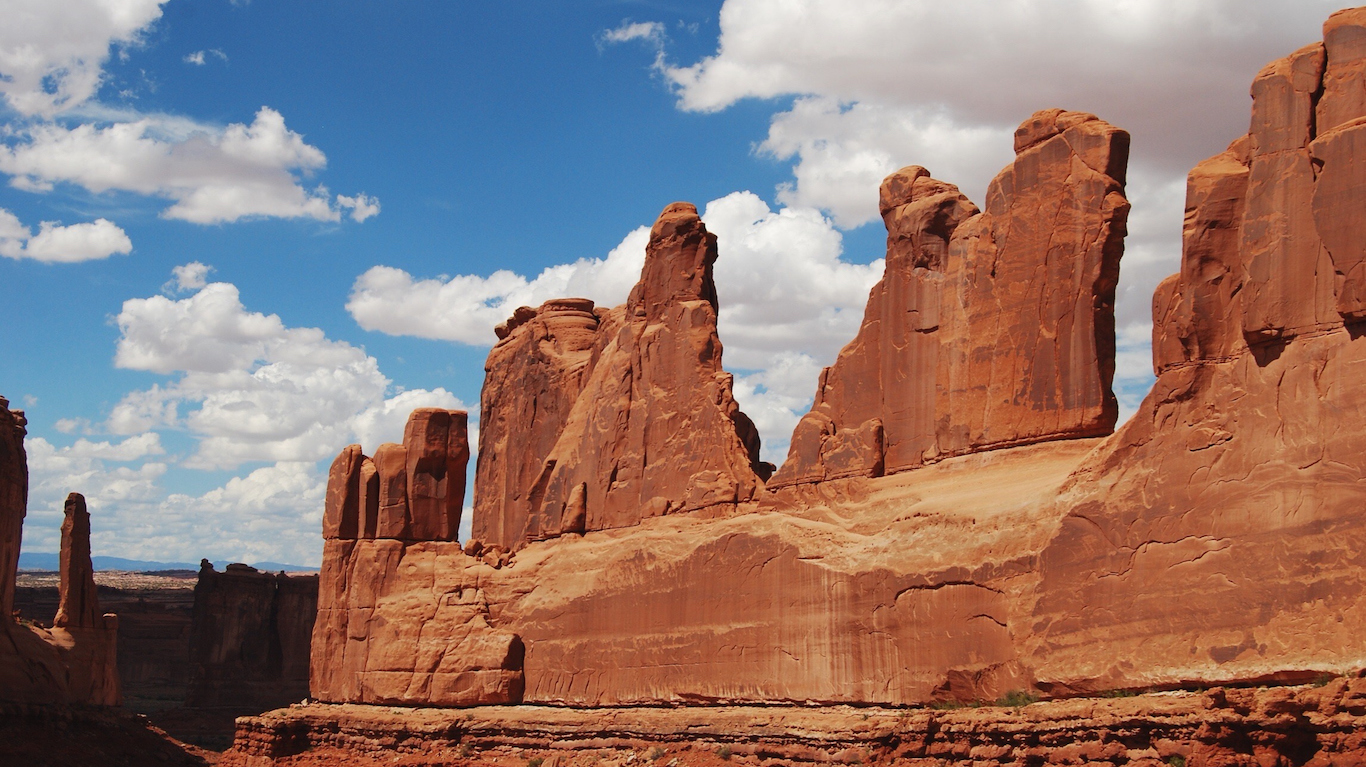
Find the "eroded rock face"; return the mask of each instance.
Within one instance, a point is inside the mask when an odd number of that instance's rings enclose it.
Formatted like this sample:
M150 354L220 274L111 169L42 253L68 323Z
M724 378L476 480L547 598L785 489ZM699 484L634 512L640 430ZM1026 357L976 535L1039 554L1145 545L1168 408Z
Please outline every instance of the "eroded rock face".
M561 299L544 303L538 310L521 310L499 329L500 339L491 351L485 365L486 377L481 396L480 446L475 485L472 537L511 549L539 533L528 528L533 515L530 492L563 431L569 415L609 338L620 328L622 311L610 315L587 299Z
M1089 678L1101 686L1119 677L1155 679L1268 676L1291 668L1323 668L1366 652L1365 568L1357 552L1366 546L1365 491L1366 348L1358 313L1358 255L1366 236L1366 176L1358 174L1351 148L1366 105L1362 91L1366 10L1335 13L1325 26L1325 44L1309 46L1265 68L1254 83L1251 134L1192 170L1188 188L1182 272L1164 282L1154 298L1154 367L1159 379L1135 416L1068 482L1059 505L1067 509L1056 541L1043 553L1034 654L1039 679L1072 686ZM1101 638L1112 651L1103 657L1089 649Z
M196 587L190 641L191 672L185 704L192 707L222 707L267 709L293 703L308 697L311 634L317 610L318 576L263 573L245 565L231 564L221 574L203 560Z
M50 629L16 621L13 614L14 587L27 497L26 454L23 445L26 422L22 411L9 411L7 401L0 397L0 536L0 590L3 594L4 612L0 616L0 702L23 703L59 703L115 706L121 702L116 656L117 615L99 613L90 555L90 520L84 497L74 492L67 499L61 541L58 610Z
M465 472L469 457L467 412L427 408L413 410L405 427L404 445L380 444L373 459L363 455L361 445L350 445L343 449L330 467L323 522L324 539L393 539L409 541L457 540L465 488Z
M1111 387L1114 364L1114 297L1129 205L1123 194L1129 135L1091 115L1054 109L1038 112L1016 130L1016 161L992 181L983 213L952 185L932 179L924 168L911 165L884 180L880 208L888 231L887 267L883 278L872 290L859 334L821 375L813 407L795 429L788 458L769 484L773 488L856 476L869 477L911 469L951 456L1046 440L1104 435L1113 428L1118 409Z
M1298 680L1353 669L1366 654L1366 341L1352 298L1359 233L1352 200L1366 200L1349 147L1359 116L1342 105L1358 99L1353 40L1366 40L1366 20L1357 10L1332 17L1325 47L1304 49L1258 76L1251 134L1191 172L1182 270L1154 296L1156 385L1134 417L1113 436L1078 437L1113 420L1106 341L1115 239L1122 233L1122 133L1087 115L1040 112L1016 133L1017 159L978 214L957 190L913 168L893 176L882 189L890 231L888 276L873 295L863 331L822 379L820 404L798 426L788 480L809 484L737 504L738 515L654 514L647 472L629 472L638 380L664 392L692 392L709 356L672 356L685 339L709 340L707 282L685 267L642 281L609 343L586 354L593 367L546 457L546 482L527 506L527 530L598 531L526 543L513 556L496 546L336 539L327 542L325 631L315 635L315 655L339 660L313 677L326 700L463 704L471 700L508 699L515 678L524 702L574 706L806 702L907 705L937 700L994 700L1016 689L1058 695L1150 687ZM653 254L674 253L686 267L705 242L685 209L670 209L656 228ZM641 505L629 526L599 516L599 478L609 456ZM694 477L662 502L670 509L710 485L693 474L700 446L675 463L675 477ZM1042 261L1012 260L1051 238L1065 245ZM506 341L538 316L532 311L506 330ZM693 432L664 418L684 446ZM680 401L652 392L658 411ZM648 367L673 358L673 373Z
M641 277L626 305L608 312L594 311L590 303L572 300L549 302L538 310L521 310L499 330L503 338L490 354L482 402L488 430L481 430L480 471L476 486L474 537L508 548L566 533L620 528L666 513L718 507L731 508L754 497L768 472L758 460L758 432L733 399L731 375L722 370L722 347L716 331L717 303L712 271L718 247L691 204L677 202L664 209L652 230Z
M339 454L330 472L324 523L324 557L318 588L316 621L312 625L312 652L308 683L314 697L324 700L353 700L379 703L469 705L520 702L523 686L521 639L513 633L491 628L487 620L488 609L475 576L465 577L466 570L488 567L462 551L457 539L469 450L465 412L421 408L410 415L403 445L381 444L373 460L364 456L359 445L350 445ZM420 561L439 592L412 594L385 605L403 615L377 619L379 600L402 575L413 575ZM445 560L438 568L431 552L440 550ZM375 536L358 535L369 530L373 517Z

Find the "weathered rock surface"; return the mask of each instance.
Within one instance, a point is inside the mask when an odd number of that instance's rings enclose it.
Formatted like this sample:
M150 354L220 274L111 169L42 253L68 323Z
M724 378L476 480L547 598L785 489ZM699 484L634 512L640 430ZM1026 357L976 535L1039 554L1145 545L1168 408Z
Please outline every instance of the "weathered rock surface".
M117 615L100 615L90 556L90 523L84 497L73 492L67 500L62 535L59 608L51 629L18 622L14 616L14 589L27 497L26 454L23 445L26 421L22 412L8 410L8 401L0 397L0 535L6 536L0 542L0 593L3 597L4 614L0 614L0 701L25 704L72 704L117 705L121 701L116 661Z
M731 509L755 496L768 472L758 459L759 434L732 396L732 376L722 369L722 348L716 329L717 303L713 272L718 246L691 204L675 203L665 208L652 228L642 274L626 305L608 312L594 311L591 302L575 299L548 302L538 310L520 309L499 331L501 339L489 356L481 412L489 426L481 432L480 464L476 484L474 538L509 549L566 533L626 527L652 516L703 509Z
M1318 766L1360 764L1366 756L1366 680L1335 679L1320 688L1218 689L1205 692L1043 702L1021 707L994 707L948 710L833 707L749 707L586 709L520 706L462 710L414 709L403 711L362 705L302 706L241 720L236 741L221 763L225 767L380 765L394 758L394 744L401 744L404 765L523 765L534 759L564 767L649 763L719 767L730 761L752 764L811 764L856 763L924 767L963 764L1009 767L1092 764L1164 767L1177 763L1213 767L1278 764Z
M317 610L318 576L263 573L245 565L231 564L220 574L207 562L203 562L195 589L193 620L190 639L190 677L185 702L189 707L225 707L262 711L308 698L311 635Z
M984 213L951 185L932 179L924 168L911 165L886 178L881 189L881 211L888 233L886 272L871 292L859 334L821 375L812 409L795 429L788 458L769 484L772 488L855 476L870 477L912 469L950 456L1053 439L1105 435L1114 427L1118 407L1111 389L1114 364L1114 298L1129 206L1123 195L1129 135L1091 115L1054 109L1038 112L1015 131L1016 160L991 182Z
M382 443L372 459L364 455L360 444L345 447L330 467L323 521L323 537L328 540L387 539L410 541L455 541L458 537L465 487L465 473L470 455L467 412L420 407L411 413L405 427L404 444Z
M1017 163L997 181L984 213L976 213L955 189L912 168L884 185L891 236L888 278L870 300L869 323L821 381L821 402L794 436L792 488L710 507L687 499L718 486L696 472L700 454L745 456L743 432L718 405L694 428L672 418L688 409L656 392L696 392L709 355L684 356L668 334L681 327L709 353L715 309L695 269L647 270L608 346L575 346L592 364L524 510L528 537L583 530L508 551L480 543L329 539L315 652L314 692L325 700L460 705L488 699L585 707L752 702L904 704L995 699L1017 689L1061 696L1106 690L1299 680L1358 668L1366 649L1366 342L1350 296L1366 220L1351 202L1366 200L1345 141L1360 117L1347 108L1366 60L1350 51L1366 34L1361 11L1331 18L1325 47L1304 49L1258 75L1251 134L1191 172L1182 271L1155 295L1154 389L1120 432L1100 438L1115 416L1109 389L1111 271L1123 220L1121 132L1087 115L1047 110L1016 133ZM666 474L618 473L638 507L604 517L603 466L631 466L636 403L649 400L676 442ZM695 265L708 241L690 209L669 208L655 229L652 251ZM1032 252L1051 237L1066 245L1036 266L1065 276L1035 282L1008 254ZM529 310L503 331L510 351L528 326L540 315ZM493 399L513 413L529 412L504 391ZM950 263L966 252L952 278L930 266ZM622 353L642 339L654 344L649 354ZM994 249L1001 263L973 259ZM712 426L710 442L691 441Z
M347 446L335 460L330 473L324 522L324 559L318 587L317 617L312 626L310 685L314 697L324 700L384 703L470 705L518 702L523 690L522 643L514 633L492 629L486 619L488 609L476 576L466 572L481 562L463 554L457 538L469 452L465 412L419 408L408 418L403 445L382 444L373 461L363 456L360 445ZM398 580L400 567L405 577L424 572L429 586L419 594L388 594L383 587ZM357 538L362 507L377 519L375 538ZM360 480L367 463L374 467L376 493ZM449 553L451 561L438 567L428 554L436 549Z
M1222 675L1253 679L1294 668L1328 668L1366 652L1363 551L1366 541L1366 439L1366 344L1355 312L1353 255L1366 239L1366 176L1353 179L1355 159L1335 142L1349 141L1354 121L1366 116L1366 102L1355 90L1366 65L1357 48L1366 40L1366 11L1336 13L1325 26L1327 46L1309 46L1264 69L1254 84L1253 130L1224 153L1196 167L1189 180L1182 271L1162 284L1154 301L1154 365L1159 380L1134 417L1069 479L1058 500L1064 515L1057 538L1040 557L1041 580L1029 652L1040 684L1103 685L1116 678L1170 681Z

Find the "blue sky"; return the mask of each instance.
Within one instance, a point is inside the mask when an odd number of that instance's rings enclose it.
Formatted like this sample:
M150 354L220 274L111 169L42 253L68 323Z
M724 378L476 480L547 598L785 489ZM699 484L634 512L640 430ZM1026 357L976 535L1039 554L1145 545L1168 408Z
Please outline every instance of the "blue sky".
M868 288L880 275L883 232L875 210L877 181L902 164L919 163L980 201L989 178L1010 160L1010 131L1034 109L1055 106L1092 111L1135 134L1130 193L1135 206L1121 287L1119 383L1127 415L1148 387L1148 301L1156 281L1177 268L1185 170L1247 129L1247 87L1260 65L1315 39L1334 2L1039 0L1011 4L746 0L699 3L287 3L270 0L0 0L10 22L0 33L0 283L6 287L0 393L28 412L31 491L24 550L55 551L62 497L74 489L90 497L97 554L190 561L198 557L317 564L323 472L342 445L396 440L412 406L476 406L492 325L517 306L570 292L618 304L638 275L644 230L669 201L695 201L720 239L721 332L742 404L760 426L767 458L780 462L794 421L809 406L817 372L856 330Z

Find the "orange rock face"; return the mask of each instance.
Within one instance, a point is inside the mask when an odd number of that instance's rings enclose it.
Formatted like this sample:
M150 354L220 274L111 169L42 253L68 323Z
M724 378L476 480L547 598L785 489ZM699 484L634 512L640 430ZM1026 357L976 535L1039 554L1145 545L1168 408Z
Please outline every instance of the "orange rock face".
M23 412L8 410L8 401L0 397L0 536L0 593L5 611L0 614L0 702L27 704L51 703L114 706L122 702L116 661L117 615L99 613L90 555L90 520L84 497L73 492L66 501L60 553L59 607L51 629L15 621L13 610L14 589L27 496L26 455L23 444L26 422Z
M643 272L626 305L608 313L594 312L589 301L551 301L536 311L521 310L501 329L502 339L490 354L484 391L479 473L476 480L474 537L511 549L565 533L626 527L653 516L718 507L729 508L753 498L763 485L758 433L733 399L732 376L721 368L722 347L716 331L717 303L712 269L718 246L690 203L668 205L652 228Z
M373 460L362 455L359 444L346 447L331 466L324 519L324 560L320 577L309 674L312 694L319 699L414 704L437 702L458 705L516 702L522 696L522 645L516 634L492 629L485 618L488 610L475 574L467 578L464 571L481 563L463 555L456 540L464 494L464 476L469 453L465 412L421 408L410 415L403 445L381 444ZM453 565L440 568L427 556L425 573L443 580L440 600L432 602L433 592L415 593L384 605L402 614L378 617L379 601L398 574L413 575L417 563L434 549L450 557ZM375 519L373 537L357 534L371 529L367 519Z
M889 239L888 275L870 297L864 328L821 379L817 405L799 426L776 492L744 493L753 455L720 369L708 272L716 248L689 207L670 206L655 227L644 277L619 317L582 307L559 337L547 307L515 314L491 360L490 375L524 365L556 416L529 444L517 441L517 424L536 411L504 376L486 398L497 468L487 508L503 510L505 524L463 553L454 541L328 540L313 692L325 700L449 704L499 700L584 707L747 702L914 704L938 700L992 700L1021 689L1059 696L1110 690L1259 681L1303 681L1356 668L1366 653L1366 351L1357 284L1366 226L1366 178L1358 179L1355 127L1366 122L1366 54L1366 13L1350 10L1328 20L1325 45L1306 47L1257 76L1251 133L1190 173L1181 273L1163 282L1153 300L1156 385L1133 418L1113 436L1111 294L1124 218L1122 132L1091 116L1049 109L1016 132L1017 161L994 183L984 212L917 167L892 175L882 188ZM329 529L345 529L348 487L361 487L359 450L338 459ZM529 491L511 491L531 475L523 461L541 462ZM1058 759L1111 759L1073 750Z
M1159 379L1137 414L1073 476L1061 494L1067 513L1055 541L1041 557L1041 597L1035 608L1040 679L1113 678L1134 674L1165 678L1219 674L1270 675L1288 667L1325 667L1360 653L1366 577L1354 552L1366 545L1363 418L1366 414L1366 352L1358 312L1358 254L1366 237L1366 176L1357 176L1353 127L1366 113L1360 86L1366 63L1358 49L1366 39L1366 11L1336 13L1325 26L1326 45L1307 47L1263 70L1255 82L1252 133L1192 170L1188 188L1182 271L1162 284L1154 300L1154 366ZM1107 658L1090 649L1101 636L1112 652Z
M881 211L889 234L885 277L872 290L859 334L821 375L813 408L795 429L788 458L769 485L776 487L857 476L870 477L911 469L955 455L1058 438L1104 435L1113 428L1118 408L1111 388L1114 360L1114 297L1129 205L1123 195L1129 135L1088 114L1043 110L1022 124L1015 135L1016 161L991 182L985 212L981 212L953 186L930 178L927 170L913 165L885 179L881 191Z

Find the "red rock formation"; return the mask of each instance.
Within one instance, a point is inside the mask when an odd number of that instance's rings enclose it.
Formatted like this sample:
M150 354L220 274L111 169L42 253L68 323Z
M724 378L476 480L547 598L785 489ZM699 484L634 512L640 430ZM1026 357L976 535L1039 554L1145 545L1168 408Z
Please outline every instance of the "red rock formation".
M102 616L99 606L93 574L90 545L90 519L84 496L72 492L65 501L65 518L61 529L60 570L60 601L53 625L60 628L94 627L102 624Z
M435 702L457 705L515 702L522 698L522 643L514 633L492 629L487 622L488 606L477 584L481 570L492 569L464 553L456 540L463 501L465 468L469 455L465 412L421 409L412 412L406 427L404 445L381 445L373 462L362 455L360 445L347 446L335 460L330 474L324 522L324 561L319 584L317 621L313 624L310 688L318 699L417 704ZM373 619L386 584L396 581L400 568L405 575L425 571L442 596L433 604L432 593L414 594L385 606L404 612L403 620ZM376 538L357 538L362 507L376 518ZM375 470L375 494L360 480L367 463ZM438 552L446 563L438 568L432 559Z
M1037 633L1029 642L1039 680L1071 686L1108 683L1116 678L1155 680L1256 677L1291 668L1325 668L1366 653L1365 575L1357 552L1366 549L1365 486L1366 347L1356 312L1356 254L1366 238L1366 177L1354 177L1356 160L1347 148L1366 105L1359 91L1366 65L1359 49L1366 36L1366 10L1335 13L1325 26L1326 46L1309 46L1264 69L1254 84L1251 134L1190 173L1182 272L1163 283L1154 301L1154 366L1159 378L1137 414L1082 467L1063 490L1060 506L1068 510L1055 542L1041 554L1041 596L1033 610ZM1093 652L1101 639L1109 652Z
M5 612L0 615L0 701L27 704L67 703L117 706L121 700L116 660L117 616L99 614L90 558L90 525L84 497L73 492L67 500L62 537L59 607L52 629L16 621L13 613L15 580L27 494L26 454L23 445L26 421L21 411L9 411L7 401L0 397L0 536L0 562L5 565L0 577Z
M585 383L608 341L620 331L621 311L610 315L586 299L561 299L548 302L535 310L524 307L498 330L500 341L492 348L485 366L486 376L481 396L479 453L475 484L472 537L510 549L541 534L528 528L533 515L529 494L560 436Z
M1366 198L1348 149L1359 116L1343 107L1366 63L1353 64L1350 41L1366 38L1366 19L1354 12L1333 16L1322 56L1303 50L1258 76L1251 135L1192 171L1181 275L1164 282L1154 299L1156 388L1117 434L971 453L978 448L1108 426L1109 287L1125 203L1120 195L1122 133L1091 117L1049 110L1020 127L1017 160L978 215L956 190L912 168L884 185L890 238L889 276L870 300L869 322L821 383L822 400L794 439L793 481L852 476L737 504L738 514L654 514L650 504L604 519L601 472L611 458L633 499L653 498L633 444L637 402L671 414L689 412L712 349L707 281L688 268L647 272L608 345L585 353L590 367L525 508L528 531L601 531L526 544L515 555L473 543L465 556L450 542L328 540L325 600L316 636L314 692L329 701L423 702L450 706L491 699L572 706L810 702L905 705L937 701L993 700L1015 689L1060 696L1104 690L1311 678L1353 669L1366 654L1366 422L1366 342L1353 305L1356 248L1366 237L1351 201ZM657 225L651 259L665 253L694 266L707 242L688 210L670 209ZM700 450L692 429L661 418L692 455L676 457L674 478L694 476L660 503L688 509ZM1034 252L1053 233L1070 256L1031 263L1069 276L1035 281L1009 254ZM539 316L520 312L501 354L531 345L516 334ZM728 410L713 406L696 428L714 428ZM516 414L528 411L504 390L492 399ZM683 356L677 328L703 352Z
M8 410L8 401L0 396L0 622L8 618L13 614L15 580L17 572L23 520L26 514L28 475L23 439L26 432L26 419L23 412Z
M551 301L536 311L523 308L499 330L501 339L490 355L482 401L480 468L476 481L474 537L508 548L566 533L620 528L671 512L730 507L753 498L767 472L758 459L759 437L751 421L740 411L732 393L732 377L721 368L722 349L716 330L717 305L712 270L718 247L691 204L675 202L663 211L651 231L643 272L626 305L609 313L593 312L592 303L580 300Z
M308 697L311 634L317 610L318 576L263 573L245 565L231 564L220 574L205 560L196 583L190 642L191 673L185 703L191 707L226 707L259 711L296 702Z
M1123 190L1129 135L1090 115L1053 109L1036 113L1015 132L1016 161L993 180L982 213L953 186L930 178L926 169L911 165L884 180L880 208L889 234L885 276L872 290L859 335L821 375L813 407L794 430L788 459L769 484L773 488L853 476L872 477L914 468L952 456L1050 439L1104 435L1113 428L1118 408L1110 387L1114 364L1114 297L1128 209Z
M703 767L719 767L728 762L792 765L873 764L903 767L1093 765L1138 767L1280 765L1354 765L1366 762L1366 679L1329 680L1321 687L1234 689L1102 699L1082 699L947 710L864 707L757 706L572 709L556 707L496 707L459 711L429 708L395 712L392 708L354 705L308 705L239 720L236 742L220 763L224 767L358 765L378 767L393 759L392 743L404 743L403 764L418 767L455 764L632 764L648 754L655 763Z

